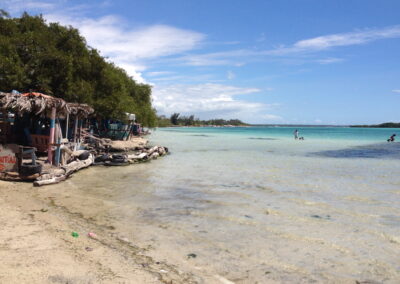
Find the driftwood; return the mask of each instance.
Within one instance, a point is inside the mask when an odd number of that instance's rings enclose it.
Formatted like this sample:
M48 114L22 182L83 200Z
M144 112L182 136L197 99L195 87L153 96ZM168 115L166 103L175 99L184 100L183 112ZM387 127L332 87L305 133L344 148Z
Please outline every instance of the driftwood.
M146 149L141 150L144 152L133 154L127 155L127 158L131 163L155 159L168 153L168 149L164 147L160 146L155 146L151 148L146 150Z
M94 155L90 154L88 159L84 160L80 160L78 159L72 162L57 169L51 169L51 171L47 173L43 173L40 177L38 177L34 183L35 186L41 186L45 185L58 183L65 180L73 173L81 169L94 165L102 164L106 166L124 166L129 164L134 163L155 159L168 153L168 149L165 147L159 146L155 146L150 148L143 148L133 154L111 155L106 154L105 160L100 162L95 163L95 159ZM77 151L70 155L76 157L83 153L82 151ZM103 154L97 157L105 156Z
M137 154L132 154L127 156L128 159L131 160L142 160L146 158L147 158L148 154L149 153L144 152L143 153Z
M150 155L150 159L155 159L159 157L161 155L157 152L154 152Z
M42 180L37 180L33 182L34 186L41 186L46 185L59 183L60 182L66 180L67 177L64 175L62 176L55 176L51 178Z
M157 146L155 146L151 148L147 151L147 154L151 156L154 152L158 150L159 147Z
M89 158L85 160L77 160L70 163L66 165L61 167L61 169L56 169L51 173L44 174L39 177L34 183L35 186L39 186L58 183L62 181L67 179L71 174L79 170L90 166L94 162L94 158L92 154L90 154Z
M92 154L90 154L88 159L84 160L77 160L70 163L61 167L65 170L65 174L67 177L73 173L83 168L89 167L94 161L94 158Z

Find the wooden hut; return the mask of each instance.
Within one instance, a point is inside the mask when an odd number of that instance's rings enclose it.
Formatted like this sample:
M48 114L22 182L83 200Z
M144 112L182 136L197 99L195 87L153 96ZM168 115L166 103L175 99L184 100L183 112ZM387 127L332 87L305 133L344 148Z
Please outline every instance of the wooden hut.
M47 163L58 166L60 163L60 147L62 143L68 144L69 147L75 147L79 144L80 132L82 125L81 121L94 112L93 108L85 104L67 103L63 99L54 97L40 93L33 92L21 94L17 92L7 93L0 92L0 108L1 112L0 123L0 143L2 148L0 150L0 172L16 168L20 171L21 164L24 157L25 152L34 153L43 153L47 155ZM1 165L1 159L2 150L9 156L14 151L18 159L3 159L11 165ZM12 165L12 162L13 162L19 165Z

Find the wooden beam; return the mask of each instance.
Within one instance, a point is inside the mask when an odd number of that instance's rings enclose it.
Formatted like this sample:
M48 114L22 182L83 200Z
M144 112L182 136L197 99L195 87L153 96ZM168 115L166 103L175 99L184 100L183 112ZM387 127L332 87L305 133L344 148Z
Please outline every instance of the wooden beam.
M48 161L51 165L52 164L53 156L52 148L53 148L52 144L54 144L55 134L55 123L56 113L56 109L54 106L51 111L50 124L50 135L48 149Z

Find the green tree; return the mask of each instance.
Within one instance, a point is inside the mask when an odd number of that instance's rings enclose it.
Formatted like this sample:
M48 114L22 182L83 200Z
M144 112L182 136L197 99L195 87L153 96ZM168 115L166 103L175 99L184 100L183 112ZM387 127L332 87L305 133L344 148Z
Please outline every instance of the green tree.
M178 119L180 114L178 113L173 113L170 118L170 120L173 125L177 125L179 124Z
M127 112L136 114L139 122L147 126L155 126L157 122L156 112L152 105L152 93L151 86L144 84L139 84L122 69L105 60L96 49L90 48L77 29L70 26L65 27L55 23L47 23L42 16L31 16L25 13L19 18L10 18L7 12L0 9L0 87L2 91L10 91L14 89L23 92L31 90L40 92L62 98L70 102L87 103L93 106L98 117L120 119L124 119Z

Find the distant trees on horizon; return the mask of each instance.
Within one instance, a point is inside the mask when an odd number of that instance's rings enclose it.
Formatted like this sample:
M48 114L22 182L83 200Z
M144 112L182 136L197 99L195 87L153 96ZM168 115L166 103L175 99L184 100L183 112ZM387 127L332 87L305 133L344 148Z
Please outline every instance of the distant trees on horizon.
M376 125L351 125L350 127L370 128L400 128L400 123L388 122L384 123L383 123Z
M249 125L238 119L231 119L227 120L223 119L219 119L201 120L193 115L187 116L181 116L180 113L173 113L169 118L164 115L158 116L158 126L164 127L171 126L210 126L214 125L219 126L227 125L240 126Z

